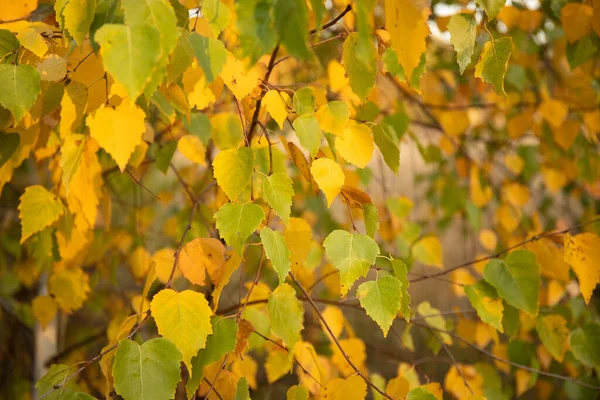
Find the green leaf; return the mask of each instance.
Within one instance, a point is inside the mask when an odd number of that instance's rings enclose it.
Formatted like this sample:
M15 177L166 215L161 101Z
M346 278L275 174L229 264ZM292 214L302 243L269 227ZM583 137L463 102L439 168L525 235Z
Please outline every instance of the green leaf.
M571 71L585 63L592 58L600 46L600 40L595 35L591 34L582 38L574 43L567 42L566 55Z
M243 253L243 246L246 240L258 227L260 223L265 217L263 210L259 205L251 203L245 204L238 204L226 203L215 213L216 226L219 231L220 237L224 239L228 245L232 246L240 255Z
M263 182L263 193L266 201L273 209L286 225L288 223L291 211L292 197L294 194L293 187L293 183L290 177L285 173L275 173L265 178Z
M311 88L307 87L303 87L295 92L293 98L293 105L296 112L297 116L311 115L315 115L316 101L315 96Z
M503 303L503 319L502 323L505 334L509 336L511 340L517 337L519 333L521 324L520 317L520 311L516 308L510 305L504 300Z
M0 167L2 167L12 156L15 152L19 146L20 142L20 138L19 134L13 133L0 133Z
M21 244L27 240L32 235L42 230L57 221L64 211L63 203L53 194L40 185L33 185L26 188L24 193L21 195L19 207L21 223Z
M194 53L189 40L191 33L186 29L182 28L178 28L180 32L177 44L171 55L167 68L167 80L170 82L174 81L190 67L194 59Z
M271 321L271 332L281 340L289 349L293 349L295 343L301 340L301 331L303 330L304 310L301 302L297 299L295 291L288 283L281 284L269 295L267 307Z
M397 174L399 169L400 161L400 152L398 147L382 126L378 125L374 125L372 130L373 132L375 142L382 154L385 162L392 171Z
M250 181L253 170L255 157L253 149L246 147L242 147L221 151L215 158L213 164L215 178L218 184L232 201L234 202Z
M368 236L374 238L375 234L379 228L379 216L377 206L373 204L368 203L363 205L363 214L366 231Z
M4 29L0 29L0 59L4 59L5 54L14 53L20 46L20 42L14 34L8 30Z
M485 280L495 287L498 293L507 303L528 313L534 316L538 314L538 300L540 285L540 268L536 261L535 254L527 250L520 249L512 252L503 260L495 259L490 261L484 268L484 276Z
M0 64L0 99L0 104L11 112L16 122L19 122L32 106L41 90L40 86L41 78L39 73L32 65L20 65Z
M550 353L558 362L562 362L564 355L567 350L567 341L569 333L566 320L560 315L556 314L552 315L538 316L536 323L536 330L543 344Z
M217 361L235 349L238 326L233 318L223 318L216 316L211 316L212 334L208 336L205 348L199 350L197 355L191 361L192 367L191 372L191 376L186 385L188 398L192 398L201 383L203 376L203 369Z
M460 73L463 74L466 68L471 62L471 58L473 54L474 50L477 31L477 23L474 15L472 14L460 13L462 14L456 14L450 18L448 25L448 30L450 34L450 40L457 54L457 60L459 65Z
M188 290L177 292L171 289L163 289L154 296L150 304L151 313L154 318L160 335L174 343L181 352L183 357L183 361L190 370L191 368L191 358L197 354L198 350L205 347L207 338L212 332L211 319L212 313L204 294Z
M129 97L134 101L142 92L148 83L148 78L152 73L161 54L160 39L160 31L149 25L143 25L132 27L114 24L106 24L96 31L94 38L100 45L100 50L105 70L125 87Z
M315 157L321 145L321 130L317 120L313 114L305 114L293 121L293 127L299 140L301 145L308 151L311 157Z
M349 78L352 90L363 102L374 86L377 72L376 65L376 51L372 41L368 40L360 40L358 33L351 33L344 42L343 47L343 62Z
M274 0L274 15L275 27L279 35L280 40L290 54L301 59L306 59L310 57L310 53L307 46L308 34L308 12L306 4L304 0Z
M496 367L489 364L483 363L479 363L475 364L475 368L478 374L482 376L484 382L483 389L483 393L487 400L509 400L511 397L502 390L502 381Z
M395 277L399 279L401 283L402 299L401 312L406 321L409 322L411 317L411 310L410 306L411 302L411 297L408 292L408 288L410 284L408 277L408 268L402 260L393 258L391 262Z
M473 285L465 286L464 290L472 306L474 307L482 321L489 324L502 333L504 330L502 323L503 317L503 304L496 291L491 285L481 279L480 281Z
M212 83L218 76L226 62L227 55L227 51L222 42L219 40L202 36L196 33L192 33L189 38L189 40L195 56L203 70L207 83Z
M498 94L505 96L504 85L504 79L508 63L513 47L512 39L509 37L492 40L485 43L483 52L481 54L479 62L475 66L475 76L492 85Z
M308 400L309 398L309 394L308 389L304 386L298 385L294 385L289 388L286 395L286 400Z
M76 41L78 45L82 45L90 29L95 14L96 6L96 0L83 0L75 1L71 0L66 2L60 13L63 20L63 28L67 30L70 36Z
M95 400L95 397L89 395L78 391L78 389L73 379L66 380L74 371L73 369L65 365L59 364L53 364L42 378L35 385L39 396L49 400ZM55 390L54 386L61 386Z
M178 141L174 140L169 142L162 147L157 151L156 160L156 166L158 170L166 174L169 168L171 160L177 148L177 142Z
M418 387L409 391L406 397L406 400L437 400L436 396L424 388Z
M571 350L576 359L577 359L587 366L595 368L600 368L600 324L596 323L587 323L585 326L576 328L571 334L569 338L569 342Z
M182 355L175 345L167 339L161 338L157 338L146 341L141 346L129 339L120 340L115 356L113 372L115 391L126 400L165 400L174 398L177 385L180 380L180 364L182 360Z
M506 0L475 0L475 3L481 6L485 11L487 15L489 22L496 17L505 5Z
M231 16L228 6L223 3L219 0L204 0L202 3L202 13L203 15L209 23L215 37L217 37L229 24Z
M160 55L156 62L153 70L148 79L148 84L146 88L146 94L151 95L163 80L166 74L166 70L169 60L169 56L174 50L181 32L177 27L177 19L172 6L167 0L122 0L121 4L124 11L127 25L133 27L153 26L160 34Z
M236 25L239 36L239 44L244 56L249 56L249 64L255 64L261 56L272 51L277 41L277 34L274 27L271 11L272 5L272 0L241 0L236 3Z
M376 257L379 253L379 248L375 241L367 235L361 234L352 234L344 230L335 230L328 235L323 244L325 248L327 256L332 263L340 272L340 281L341 295L345 296L357 279L366 276L369 269L376 261Z
M247 378L241 377L238 381L236 391L234 398L234 400L250 400L249 389L248 383L246 379Z
M279 284L284 282L290 270L291 261L290 260L290 253L283 236L280 232L274 231L266 226L261 230L260 237L267 257L271 262L279 277Z
M393 322L402 304L402 285L399 279L391 275L387 275L375 281L366 282L360 285L357 290L357 296L360 300L361 305L369 316L379 325L382 330L385 338L386 337Z

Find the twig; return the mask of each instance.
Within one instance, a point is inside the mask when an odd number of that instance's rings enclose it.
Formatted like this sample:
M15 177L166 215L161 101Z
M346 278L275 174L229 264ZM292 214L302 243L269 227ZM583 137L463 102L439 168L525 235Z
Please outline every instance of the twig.
M81 367L73 373L65 378L62 382L56 384L49 390L43 394L39 398L40 400L47 396L54 391L59 389L65 385L65 384L91 365L100 359L105 355L112 351L118 347L120 340L91 359L87 361L85 361ZM127 339L131 339L141 328L150 317L150 311L148 310L143 320L137 325L132 330L127 337Z
M421 327L432 329L450 336L458 340L491 358L499 362L521 369L544 376L565 381L569 381L581 386L600 391L600 386L595 386L571 377L565 376L544 371L524 365L512 362L512 361L501 358L454 333L446 330L429 326L421 323L415 322L414 324Z
M410 280L410 284L428 279L440 277L456 270L498 257L515 249L523 246L529 243L545 238L563 234L575 229L581 228L594 223L600 222L600 217L592 220L557 231L548 232L533 236L526 240L511 246L494 254L463 263L442 271L432 274L426 275Z
M344 350L323 316L315 303L312 299L307 291L303 287L296 279L290 271L289 275L304 295L311 305L319 317L325 327L329 333L332 339L336 345L347 362L351 367L365 382L369 386L386 398L390 400L393 400L393 398L370 381L355 365Z
M444 341L431 327L428 327L430 331L442 346L456 368L464 383L472 395L474 395L474 393L472 389L462 371L459 365L454 357L452 353Z
M66 347L61 351L57 353L53 356L46 360L45 365L48 367L78 348L83 347L98 340L99 339L104 337L106 333L104 330L88 337L82 340L72 344Z
M130 169L125 169L125 170L127 173L135 183L141 187L149 193L154 197L160 201L161 201L160 197L159 197L150 190L137 179L133 176L133 174L128 170Z
M270 342L276 345L286 351L290 351L287 347L280 343L275 341L259 332L254 330L253 332L265 340ZM315 378L304 366L303 367L294 355L293 360L303 371L305 373L311 378L321 387L323 387L323 386L320 381Z
M212 383L205 377L203 377L203 380L210 385L210 387L209 391L205 397L206 398L208 398L209 393L210 395L210 390L213 390L218 398L221 400L223 400L223 398L219 393L214 387L214 386L216 382L216 376Z

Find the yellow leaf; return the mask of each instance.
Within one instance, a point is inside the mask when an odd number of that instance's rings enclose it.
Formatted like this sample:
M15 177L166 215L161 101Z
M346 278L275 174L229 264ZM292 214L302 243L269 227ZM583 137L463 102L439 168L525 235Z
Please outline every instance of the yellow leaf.
M458 399L466 398L472 395L470 389L465 384L463 378L458 371L457 366L453 365L445 376L444 383L444 388ZM483 379L477 372L474 367L470 366L471 365L458 364L458 367L472 390L474 395L483 395Z
M510 183L504 186L504 192L506 196L507 201L511 204L516 207L523 207L529 200L530 195L528 187L522 184L516 183Z
M592 30L592 18L595 10L589 5L581 3L568 3L562 7L560 17L564 33L569 43L573 43L590 34Z
M140 280L143 278L145 278L152 265L152 260L149 254L143 246L139 246L129 255L129 262L131 271L135 279Z
M335 338L339 339L345 325L346 320L342 312L338 307L332 306L327 306L322 312L323 317L327 323L334 334ZM323 331L325 331L329 337L329 333L325 327L322 321L321 326Z
M345 181L345 176L343 170L335 161L325 158L321 158L313 161L310 170L314 179L327 198L328 206L329 208L336 196L341 192L341 188Z
M452 285L452 289L454 293L457 297L463 297L466 295L463 287L466 285L471 285L476 283L477 281L469 271L465 269L459 269L451 273L451 278L453 282L460 284L464 286L456 285ZM481 242L481 236L480 239Z
M212 238L196 238L185 245L182 250L178 262L179 268L183 274L192 284L205 285L205 276L207 271L219 271L225 262L224 258L225 248L220 240Z
M85 232L89 230L95 226L102 192L103 179L102 178L102 168L97 156L98 144L94 139L88 139L81 146L81 152L80 159L73 174L68 187L67 202L72 213L75 213L75 224L78 230ZM64 148L71 139L69 135L65 140ZM73 136L82 136L80 135L70 135Z
M228 52L226 64L224 65L220 75L224 82L239 101L252 92L257 85L258 81L258 74L254 68L247 71L242 62L234 57L231 53Z
M301 218L291 217L284 229L284 240L290 252L290 259L292 268L295 269L303 266L310 250L312 238L312 230L307 221Z
M219 304L219 300L223 289L227 284L233 272L239 267L242 260L240 255L236 252L232 252L229 258L223 265L219 277L218 282L213 282L215 286L213 293L213 313L217 310Z
M67 70L67 64L65 59L56 54L51 54L43 59L36 67L43 81L47 81L56 82L62 80L66 76Z
M476 206L481 207L485 206L492 199L493 193L491 187L487 186L483 186L480 177L480 171L478 167L473 166L470 171L470 191L471 199Z
M174 254L176 250L170 247L161 249L155 252L152 257L152 261L155 268L156 275L161 283L166 284L170 276L174 263Z
M443 391L439 382L433 382L428 384L422 385L420 387L428 391L433 394L436 398L438 400L443 400ZM484 400L486 399L481 399Z
M329 62L327 69L328 75L329 87L331 91L338 93L345 89L349 87L349 80L347 76L344 68L341 63L336 60L333 60Z
M512 173L516 175L520 175L523 170L524 166L524 162L522 158L517 154L510 154L505 156L504 161L507 167Z
M65 313L69 314L81 308L90 290L88 282L90 277L80 268L62 268L54 271L49 281L49 293L53 295L58 305Z
M420 262L423 264L432 266L443 269L442 256L442 250L441 243L438 237L433 235L428 235L416 242L412 248L412 254L416 261Z
M519 397L529 390L531 386L532 378L531 373L521 369L517 369L514 374L516 383L516 396Z
M565 283L569 281L569 272L570 268L564 259L564 251L553 242L545 237L540 239L526 244L526 249L536 254L536 262L540 265L542 274L550 278L557 279Z
M276 346L268 353L265 364L265 368L268 382L272 383L279 379L289 372L292 366L292 363L287 351L285 351L280 348Z
M403 67L406 79L410 79L413 75L413 70L419 66L421 55L427 51L426 43L426 39L430 33L428 25L428 19L430 10L426 2L418 0L385 0L386 28L391 37L392 46L396 52L399 62Z
M53 320L57 313L57 305L54 299L50 296L38 296L33 299L32 304L32 310L33 314L39 322L42 329L44 331L49 322Z
M338 340L340 345L350 359L359 370L363 368L366 357L365 345L363 341L357 338L351 338L349 339ZM331 360L343 376L349 376L355 374L354 369L349 364L342 354L338 347L334 343L331 346L333 353Z
M566 118L568 114L568 106L564 103L558 100L546 98L540 106L539 110L543 118L554 128L558 128L562 125Z
M479 240L480 242L486 250L490 251L494 251L496 249L497 243L497 237L495 233L491 230L487 229L482 229L479 234Z
M0 9L0 22L8 22L8 21L20 19L28 17L33 11L35 11L38 5L38 0L4 0L1 8Z
M188 94L188 99L190 107L195 107L199 110L203 110L216 101L215 94L207 84L204 75L199 68L197 70L203 75L196 82L193 87L193 91Z
M396 399L404 399L410 390L410 385L409 381L405 378L400 376L390 380L386 385L385 392L393 398Z
M593 292L596 286L600 281L600 237L593 233L586 232L573 236L567 233L564 239L565 252L564 253L564 261L570 264L578 278L581 292L586 304L589 304Z
M124 170L130 157L136 148L142 141L142 137L146 129L145 124L145 114L143 110L131 102L126 98L119 106L114 109L105 105L101 107L90 116L87 121L91 136L97 140L100 146L106 150L115 160L121 171L125 171Z
M237 358L232 364L231 369L232 373L239 377L243 377L247 380L249 387L253 390L257 390L257 382L256 378L258 367L256 361L247 354L242 358Z
M549 191L554 194L558 193L567 183L567 177L562 170L549 167L541 167L541 173L545 184Z
M201 165L206 166L205 155L206 150L201 140L197 137L193 135L185 135L179 139L177 146L178 150L188 159L193 162Z
M515 208L508 204L502 204L497 210L497 219L505 230L510 233L514 232L519 225L521 218L521 214L518 209Z
M24 193L20 196L19 212L19 216L21 220L21 237L20 244L24 243L29 237L54 223L64 213L63 203L53 194L40 185L33 185L26 188Z
M444 130L448 135L456 137L466 132L470 125L468 114L466 111L448 111L442 113L439 121L442 126Z
M553 128L552 131L554 139L556 142L563 150L568 151L571 147L575 141L578 135L581 128L581 122L571 119L567 119L559 128Z
M288 109L291 105L291 100L288 94L282 91L273 90L269 90L264 96L262 102L271 116L277 123L282 130L283 126L288 114Z
M322 106L318 109L315 115L320 127L323 131L328 132L337 136L343 137L349 122L350 113L347 105L340 101L333 101Z
M425 320L428 325L435 329L440 330L446 330L446 322L440 311L432 306L428 301L423 301L417 306L417 310L418 314L422 316ZM437 332L438 336L447 344L452 344L452 339L448 334L441 332Z
M345 379L337 378L330 381L327 384L319 393L317 400L365 400L367 393L367 387L365 382L358 374Z
M189 290L179 292L169 289L164 289L154 296L151 303L151 313L157 324L159 334L174 343L182 353L184 362L191 371L191 358L197 355L198 350L205 347L207 338L212 332L212 326L210 320L212 312L203 294Z
M374 149L373 133L367 124L350 123L348 127L345 131L343 137L337 136L335 143L335 148L344 159L360 168L366 167L370 160Z

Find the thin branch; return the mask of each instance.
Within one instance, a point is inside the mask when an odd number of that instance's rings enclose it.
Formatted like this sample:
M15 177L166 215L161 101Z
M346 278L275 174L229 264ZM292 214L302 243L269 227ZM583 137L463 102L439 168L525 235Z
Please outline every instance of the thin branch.
M316 304L312 299L309 294L304 288L296 279L290 271L289 275L304 295L311 305L317 314L330 335L335 344L338 348L343 356L351 367L365 382L369 386L386 398L390 400L394 399L384 391L380 389L360 371L352 361L344 350L325 319L318 308Z
M446 334L460 341L487 356L499 362L521 369L544 376L565 381L569 381L581 386L600 391L600 386L595 386L571 377L561 375L547 372L520 364L501 358L454 333L449 331L433 327L420 323L415 322L414 324L418 326L438 331L438 332Z
M561 235L575 229L581 228L595 223L600 222L600 217L586 222L575 225L562 230L543 233L532 237L526 240L511 246L494 254L463 263L442 271L432 274L420 276L420 277L410 280L410 284L417 282L423 281L428 279L440 277L456 270L498 257L515 249L544 238Z
M316 33L320 30L324 30L334 25L340 20L349 12L353 9L352 8L351 4L348 4L344 10L330 21L324 24L320 27L320 29L315 28L309 31L309 35L312 35Z
M216 379L213 380L213 382L209 382L211 381L205 377L203 377L203 380L210 385L210 387L209 391L205 397L206 398L208 398L209 393L210 395L210 390L214 391L217 397L221 400L223 400L223 398L219 393L214 387L215 383L216 383Z
M105 355L112 351L118 347L120 341L118 341L91 359L84 362L82 366L73 373L65 378L62 382L56 384L45 393L39 397L40 400L47 396L54 391L59 389L65 385L69 381L91 365L102 358ZM150 312L149 309L146 313L146 315L142 321L134 327L127 337L127 339L130 339L137 333L150 317Z
M142 184L140 180L136 179L130 171L126 168L125 170L127 173L136 184L141 187L149 193L154 197L160 201L161 201L160 197L159 197L155 194L149 189L144 185Z
M475 395L471 387L457 362L452 353L445 342L444 341L444 340L438 335L439 334L429 327L429 330L442 346L456 368L465 385L468 389L470 391L471 395Z
M289 352L290 351L287 347L280 343L275 341L259 332L254 330L255 331L251 331L256 334L265 340L270 342L276 345L284 350ZM294 355L293 360L303 371L305 373L311 378L321 387L323 387L323 386L320 381L317 380L303 365L299 362L295 356Z
M104 337L106 333L105 331L101 331L84 339L74 343L66 347L61 351L57 353L53 356L49 358L45 361L45 366L48 367L52 364L56 363L61 359L69 354L73 351L85 346L98 340Z

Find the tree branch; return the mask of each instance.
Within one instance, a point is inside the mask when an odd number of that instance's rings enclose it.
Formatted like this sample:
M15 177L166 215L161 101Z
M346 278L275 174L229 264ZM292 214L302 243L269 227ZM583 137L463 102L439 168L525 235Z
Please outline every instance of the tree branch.
M332 331L327 322L314 302L307 291L303 287L296 279L292 273L288 273L294 282L302 292L313 308L317 314L330 335L335 344L336 345L347 362L352 368L365 382L369 386L386 398L390 400L394 399L384 391L380 389L362 373L350 359L346 352L344 350Z

